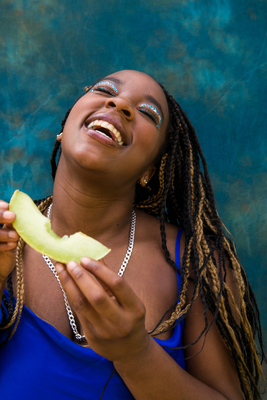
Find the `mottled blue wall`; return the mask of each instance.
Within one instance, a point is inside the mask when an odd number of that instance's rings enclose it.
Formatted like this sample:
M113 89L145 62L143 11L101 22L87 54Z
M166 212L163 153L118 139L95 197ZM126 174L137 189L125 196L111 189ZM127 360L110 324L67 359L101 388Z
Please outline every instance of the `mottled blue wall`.
M117 0L97 1L19 0L13 1L1 0L0 41L1 60L0 67L1 92L0 97L1 178L0 185L0 196L8 201L14 189L19 188L27 192L34 198L40 198L52 192L52 183L49 170L50 153L64 113L81 91L84 86L105 75L120 69L139 69L151 74L165 85L174 95L188 114L196 129L207 160L215 190L219 213L234 236L241 260L248 274L260 305L265 338L267 340L267 314L265 280L266 276L267 218L267 145L266 122L267 41L266 28L267 2L263 0L179 0L127 1Z

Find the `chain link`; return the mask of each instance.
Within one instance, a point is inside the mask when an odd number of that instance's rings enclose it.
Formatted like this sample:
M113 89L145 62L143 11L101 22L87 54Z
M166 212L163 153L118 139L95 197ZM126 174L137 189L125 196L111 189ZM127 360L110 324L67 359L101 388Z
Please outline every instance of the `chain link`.
M132 252L134 244L135 234L136 218L136 214L134 210L132 210L131 224L130 229L129 239L128 248L125 257L119 270L118 275L122 277L130 259Z
M46 256L42 255L43 258L46 263L56 278L62 291L65 304L65 306L70 324L71 327L76 339L80 341L81 341L85 340L85 336L80 335L80 334L77 329L77 325L76 325L74 316L70 306L65 292L62 286L56 270L54 265L50 259Z

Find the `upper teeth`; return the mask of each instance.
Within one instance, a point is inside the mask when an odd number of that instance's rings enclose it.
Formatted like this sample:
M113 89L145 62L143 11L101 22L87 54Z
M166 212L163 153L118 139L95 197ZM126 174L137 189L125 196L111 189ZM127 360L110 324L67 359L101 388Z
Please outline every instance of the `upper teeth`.
M113 133L115 137L115 141L120 145L123 145L123 143L121 135L119 131L111 124L105 121L101 120L96 120L92 122L86 127L89 128L102 127L107 129ZM99 132L102 133L103 135L103 132Z

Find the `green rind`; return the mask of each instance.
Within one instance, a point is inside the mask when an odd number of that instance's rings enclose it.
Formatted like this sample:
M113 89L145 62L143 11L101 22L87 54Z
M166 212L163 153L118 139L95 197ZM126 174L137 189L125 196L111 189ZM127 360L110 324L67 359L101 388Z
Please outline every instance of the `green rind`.
M15 229L25 242L35 250L59 262L66 263L72 260L80 262L81 257L89 257L93 259L98 260L102 258L110 252L110 250L99 242L81 232L78 232L70 236L65 236L61 238L52 230L50 220L43 215L28 195L16 189L10 201L9 209L16 214L16 219L13 224Z

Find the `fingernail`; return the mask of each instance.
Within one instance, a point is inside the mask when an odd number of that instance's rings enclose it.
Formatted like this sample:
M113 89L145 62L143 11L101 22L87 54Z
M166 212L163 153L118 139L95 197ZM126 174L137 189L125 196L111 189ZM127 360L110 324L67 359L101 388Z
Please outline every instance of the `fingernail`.
M63 271L64 269L63 265L59 263L56 263L55 266L57 272L59 273Z
M13 231L9 231L8 233L8 237L11 238L16 239L18 236L17 232Z
M67 265L67 269L71 275L72 277L79 278L83 274L81 266L76 262L74 261L70 261Z
M77 265L78 264L74 261L70 261L69 263L68 261L67 267L69 270L73 270Z
M89 265L92 260L91 258L87 257L82 257L80 261L81 261L81 263L85 265Z
M13 212L9 211L5 211L3 214L3 218L8 219L12 219L14 216Z

